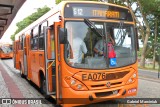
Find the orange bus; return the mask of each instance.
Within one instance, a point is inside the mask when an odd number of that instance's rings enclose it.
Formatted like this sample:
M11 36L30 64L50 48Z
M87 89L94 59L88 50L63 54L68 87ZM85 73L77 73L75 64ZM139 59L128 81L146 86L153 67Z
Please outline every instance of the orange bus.
M49 95L56 99L57 103L67 107L69 106L81 105L104 101L111 99L121 98L129 96L133 96L137 94L138 79L137 60L137 53L136 53L138 45L136 29L135 28L135 22L133 18L130 10L126 7L121 6L113 4L97 2L85 1L63 1L43 16L27 27L19 33L15 37L18 42L19 40L19 48L13 48L19 50L15 50L14 54L20 58L15 58L15 62L16 66L20 69L21 76L25 77L29 80L36 84L41 90L44 95ZM112 46L111 52L110 50L108 45L110 42L110 37L116 42L110 46ZM113 58L109 57L110 52L116 53L116 57ZM95 53L95 46L99 52ZM104 53L100 55L98 53Z
M12 45L10 44L4 44L0 46L0 57L1 59L12 58L13 56L13 52Z

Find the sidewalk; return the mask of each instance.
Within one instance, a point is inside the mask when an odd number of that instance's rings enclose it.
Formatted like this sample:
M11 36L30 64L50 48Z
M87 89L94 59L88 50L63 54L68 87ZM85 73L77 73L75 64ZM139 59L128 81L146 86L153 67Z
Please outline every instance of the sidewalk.
M0 62L0 98L24 98L23 95L16 84L15 83L11 77L7 72L6 69L5 70L1 61ZM21 106L25 107L29 107L29 105L20 105L22 104L16 105L15 103L14 107L23 107ZM6 107L9 106L13 107L13 105L6 105ZM2 100L0 100L0 103L2 103ZM5 106L4 104L3 106Z

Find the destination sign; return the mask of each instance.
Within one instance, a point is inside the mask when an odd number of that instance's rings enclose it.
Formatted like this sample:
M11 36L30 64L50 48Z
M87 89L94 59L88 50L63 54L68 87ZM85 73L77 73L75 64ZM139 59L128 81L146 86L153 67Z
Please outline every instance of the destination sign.
M109 19L126 20L133 21L132 16L131 18L131 13L126 9L118 7L105 5L99 4L80 4L70 3L72 4L67 4L65 8L65 11L64 16L67 18L98 18Z

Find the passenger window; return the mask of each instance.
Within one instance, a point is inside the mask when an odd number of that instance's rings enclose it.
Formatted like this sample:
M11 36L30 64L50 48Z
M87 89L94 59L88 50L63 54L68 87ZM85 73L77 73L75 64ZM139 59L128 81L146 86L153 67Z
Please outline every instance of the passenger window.
M23 50L23 34L20 38L20 49Z
M44 38L45 37L41 36L39 38L39 48L40 50L44 50Z
M38 26L36 26L31 32L31 49L33 50L37 50L38 48Z
M42 23L39 27L39 35L40 33L39 38L39 48L40 50L44 50L44 34L43 27L48 25L48 22L46 21Z
M37 50L38 48L37 44L38 42L38 37L36 36L35 38L34 36L31 40L31 49L33 50Z

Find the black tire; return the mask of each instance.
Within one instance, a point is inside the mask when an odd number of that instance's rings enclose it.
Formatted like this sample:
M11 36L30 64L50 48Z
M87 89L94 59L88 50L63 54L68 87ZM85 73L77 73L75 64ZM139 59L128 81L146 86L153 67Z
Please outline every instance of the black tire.
M41 92L45 98L46 98L50 97L46 94L47 90L46 83L46 78L45 80L44 76L40 77L42 78L41 81L41 87L40 88Z

